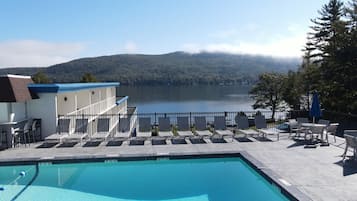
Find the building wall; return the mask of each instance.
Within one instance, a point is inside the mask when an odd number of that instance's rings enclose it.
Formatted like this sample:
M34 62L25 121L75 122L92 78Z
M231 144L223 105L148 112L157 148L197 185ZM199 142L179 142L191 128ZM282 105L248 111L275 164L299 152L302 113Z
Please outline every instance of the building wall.
M57 105L58 115L65 115L76 110L76 101L77 103L76 97L76 93L74 92L68 92L64 93L58 93L57 96Z
M15 123L16 121L20 121L23 120L27 118L26 103L24 102L14 102L16 103L11 103L11 110L12 110L11 112L15 114L14 119Z
M3 102L5 103L0 103L0 123L4 122L8 122L9 120L8 105L8 103Z
M32 118L37 118L41 119L41 128L42 138L46 137L56 132L57 116L57 98L56 94L52 93L39 93L39 99L35 99L28 102L27 106L28 112L28 116Z

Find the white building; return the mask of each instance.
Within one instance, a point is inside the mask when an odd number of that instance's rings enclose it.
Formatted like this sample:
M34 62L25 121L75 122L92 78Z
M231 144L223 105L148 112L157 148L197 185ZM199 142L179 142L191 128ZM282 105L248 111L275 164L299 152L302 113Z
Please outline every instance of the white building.
M41 119L41 134L42 139L56 132L57 123L58 118L65 116L72 117L86 116L90 122L94 122L99 115L108 114L112 114L113 118L110 124L116 124L118 119L116 114L127 115L127 101L128 97L117 97L116 89L119 85L119 82L97 83L80 83L58 84L33 84L31 78L26 76L5 75L7 76L0 76L0 125L13 125L29 119Z

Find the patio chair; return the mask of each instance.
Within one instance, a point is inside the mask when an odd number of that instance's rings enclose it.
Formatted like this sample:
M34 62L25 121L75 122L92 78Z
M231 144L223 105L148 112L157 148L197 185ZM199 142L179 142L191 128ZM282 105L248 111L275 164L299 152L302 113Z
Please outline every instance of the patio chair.
M50 135L46 137L45 136L45 141L59 141L57 142L62 143L62 140L69 135L70 129L70 127L71 119L64 118L66 119L60 118L62 119L58 119L57 128L55 129L57 129L56 133Z
M328 127L327 125L326 132L326 137L328 141L328 135L333 135L334 137L334 142L336 142L336 135L337 129L339 125L339 123L331 123Z
M138 130L136 134L136 137L146 137L144 138L150 137L152 136L152 132L151 121L150 117L143 117L139 118Z
M193 136L193 134L190 128L188 117L177 117L177 134L180 136L186 137L189 136Z
M265 116L263 115L259 115L255 116L255 124L258 131L259 132L263 134L263 137L266 137L268 135L276 135L277 137L277 139L278 141L280 136L280 132L275 128L268 128L266 122Z
M352 148L353 152L353 156L354 160L356 158L357 146L357 130L346 130L344 131L344 135L346 142L346 146L343 154L342 155L343 159L342 160L343 162L346 156L347 156L347 152L349 148Z
M159 117L158 122L159 122L158 125L158 136L163 137L169 137L173 136L172 130L171 128L170 121L169 117Z
M194 118L195 122L195 133L200 136L209 136L213 134L208 130L206 119L206 117L196 117Z
M131 126L130 117L126 117L124 118L120 118L119 121L118 127L116 132L114 136L114 138L129 138L131 135L132 131Z
M97 129L96 133L95 133L89 138L97 140L99 140L97 139L106 141L110 134L110 118L101 118L97 119Z
M232 136L235 134L232 131L227 129L226 126L226 120L225 116L215 116L214 119L214 128L216 133L222 136Z
M88 135L88 119L86 118L76 119L75 124L75 129L74 133L70 133L69 135L64 138L64 140L73 141L79 141L81 144L84 138L85 139Z
M251 136L255 135L259 135L259 133L255 130L249 128L249 124L248 117L244 115L238 115L236 118L237 127L237 131L244 134L246 138L248 136L246 135L251 135Z
M42 137L40 136L38 137L38 119L37 121L36 119L32 121L31 130L31 134L33 142L36 142L39 137Z
M26 144L29 144L30 140L30 133L31 129L30 124L31 122L29 121L31 120L27 121L26 122L22 128L20 128L14 129L13 136L12 136L14 144L15 145L16 145L22 142L26 147Z

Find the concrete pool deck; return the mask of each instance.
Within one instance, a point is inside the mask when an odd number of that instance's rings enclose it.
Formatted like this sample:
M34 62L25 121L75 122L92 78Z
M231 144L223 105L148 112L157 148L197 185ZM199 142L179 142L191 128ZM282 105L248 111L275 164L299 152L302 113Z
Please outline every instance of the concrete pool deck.
M149 143L142 145L130 146L127 141L120 146L107 146L105 141L98 146L90 147L84 147L78 144L73 147L35 148L42 143L33 144L29 147L22 146L22 147L0 151L0 162L14 161L63 159L72 158L86 158L97 157L112 158L123 157L185 155L234 153L244 152L259 161L262 170L273 171L278 177L281 183L287 187L291 184L312 200L320 201L345 201L357 200L357 162L348 161L343 165L341 155L345 149L344 139L337 137L337 143L333 142L333 137L329 136L332 142L330 146L313 148L311 149L304 148L304 144L288 138L288 134L280 134L280 141L275 141L275 137L272 137L273 142L264 142L258 141L252 138L253 142L240 142L227 138L228 143L213 143L208 140L206 144L181 144L175 145L170 143L166 145L152 145Z

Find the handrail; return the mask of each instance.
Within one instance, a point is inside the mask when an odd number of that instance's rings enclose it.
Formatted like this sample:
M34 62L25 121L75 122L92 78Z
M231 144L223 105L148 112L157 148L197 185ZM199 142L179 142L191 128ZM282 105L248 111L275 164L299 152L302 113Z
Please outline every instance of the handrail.
M25 185L26 186L14 196L11 200L11 201L15 201L31 184L32 186L32 184L38 176L39 174L39 166L37 162L35 166L36 167L36 171L35 174L29 182L29 183Z
M104 100L102 100L93 104L91 104L89 105L74 111L66 114L67 115L75 115L82 112L83 111L85 111L87 109L96 108L101 106L101 104L109 102L113 100L113 105L115 105L115 103L116 97L114 96L111 97Z

